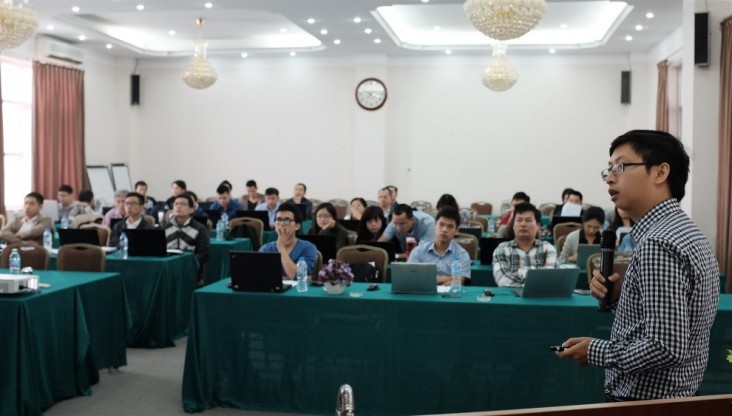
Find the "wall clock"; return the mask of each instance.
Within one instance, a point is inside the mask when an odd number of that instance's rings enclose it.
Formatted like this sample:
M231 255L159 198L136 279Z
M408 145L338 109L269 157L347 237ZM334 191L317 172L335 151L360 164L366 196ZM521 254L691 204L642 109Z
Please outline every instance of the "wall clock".
M355 95L356 100L359 105L366 110L372 111L381 108L384 104L387 98L387 90L383 82L375 78L368 78L361 81L356 88Z

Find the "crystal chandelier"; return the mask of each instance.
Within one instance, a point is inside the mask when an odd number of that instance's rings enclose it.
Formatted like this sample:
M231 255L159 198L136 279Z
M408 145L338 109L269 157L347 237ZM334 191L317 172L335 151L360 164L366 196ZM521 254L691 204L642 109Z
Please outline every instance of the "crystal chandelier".
M207 42L200 38L200 29L203 24L203 18L197 18L196 23L199 28L199 39L194 42L194 56L186 68L182 78L186 84L193 88L200 89L204 89L209 87L215 83L218 77L216 70L207 59Z
M34 32L38 25L38 19L36 13L28 5L28 0L19 0L18 6L14 5L14 0L2 0L0 3L0 51L17 47L30 37Z
M509 89L518 81L518 74L509 61L506 55L506 45L502 43L493 44L493 57L488 66L483 72L482 81L485 86L491 90L498 92L504 91Z
M463 7L465 12L478 30L490 38L501 41L519 38L534 28L541 18L547 7L545 0L467 0Z

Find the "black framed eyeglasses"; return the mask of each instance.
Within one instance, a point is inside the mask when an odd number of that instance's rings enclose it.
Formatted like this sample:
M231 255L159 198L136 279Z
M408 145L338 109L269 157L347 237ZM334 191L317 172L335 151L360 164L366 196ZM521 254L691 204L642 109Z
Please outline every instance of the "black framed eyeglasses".
M639 163L625 163L621 162L605 169L601 171L601 177L603 181L607 181L606 180L610 173L613 173L613 175L617 176L623 173L625 167L632 166L650 166L657 165L657 163L637 162Z

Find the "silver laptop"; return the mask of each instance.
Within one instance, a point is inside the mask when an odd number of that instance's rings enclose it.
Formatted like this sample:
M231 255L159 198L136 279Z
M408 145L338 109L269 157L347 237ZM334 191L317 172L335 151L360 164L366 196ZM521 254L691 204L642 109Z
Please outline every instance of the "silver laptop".
M579 244L577 248L577 259L576 263L578 268L586 268L588 258L593 254L600 252L600 244Z
M392 293L413 294L437 294L437 285L436 281L437 275L436 264L416 263L391 263L391 278L392 282L391 289Z
M576 286L579 273L579 268L548 268L544 269L531 269L527 271L523 289L517 289L512 292L520 297L529 298L556 297L571 297L572 293Z

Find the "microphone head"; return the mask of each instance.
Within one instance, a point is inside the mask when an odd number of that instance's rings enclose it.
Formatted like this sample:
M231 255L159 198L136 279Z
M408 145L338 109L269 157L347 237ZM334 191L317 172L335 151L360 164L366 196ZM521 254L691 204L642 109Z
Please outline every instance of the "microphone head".
M614 250L616 246L616 232L612 230L607 229L602 231L600 245L602 249L610 249Z

